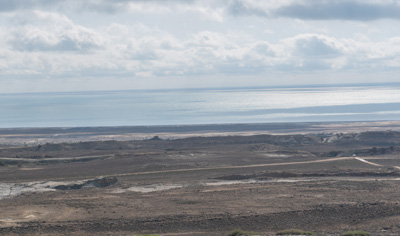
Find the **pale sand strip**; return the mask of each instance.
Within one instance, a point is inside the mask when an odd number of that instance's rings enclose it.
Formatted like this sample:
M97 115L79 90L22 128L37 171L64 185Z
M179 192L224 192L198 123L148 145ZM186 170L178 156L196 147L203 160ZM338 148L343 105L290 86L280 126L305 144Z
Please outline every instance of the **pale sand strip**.
M384 166L373 162L371 162L366 160L358 157L355 157L355 159L370 165L381 167Z

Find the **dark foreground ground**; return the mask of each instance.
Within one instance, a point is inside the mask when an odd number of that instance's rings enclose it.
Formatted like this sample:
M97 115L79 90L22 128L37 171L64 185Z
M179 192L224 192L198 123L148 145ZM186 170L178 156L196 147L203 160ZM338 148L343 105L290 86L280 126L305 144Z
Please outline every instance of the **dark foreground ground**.
M200 137L166 140L102 141L61 143L6 145L0 148L0 235L129 235L146 234L169 235L228 235L230 231L238 228L257 232L261 235L275 235L280 229L299 228L315 232L319 235L339 235L345 231L359 229L369 231L373 235L400 235L400 133L395 131L352 132L349 128L350 132L309 134L304 132L275 135ZM9 137L23 136L23 132L19 131L0 134Z

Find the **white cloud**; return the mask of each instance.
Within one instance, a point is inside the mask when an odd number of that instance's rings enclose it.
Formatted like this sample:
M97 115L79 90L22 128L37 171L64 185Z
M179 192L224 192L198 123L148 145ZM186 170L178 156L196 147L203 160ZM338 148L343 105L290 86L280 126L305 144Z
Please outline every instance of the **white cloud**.
M100 30L87 29L83 26L75 25L66 16L35 12L47 24L39 26L27 25L18 26L16 32L24 32L17 42L15 31L11 31L14 37L10 44L20 51L25 51L24 55L16 53L8 64L4 59L1 65L2 70L12 74L20 68L24 68L20 74L44 74L48 76L93 76L106 77L111 75L124 77L137 75L146 76L167 76L217 74L251 74L274 70L287 72L299 70L328 70L333 71L348 68L384 68L388 66L397 66L399 62L395 57L400 53L399 38L391 38L384 42L373 42L368 40L361 42L347 38L337 38L320 34L302 34L283 39L276 43L251 38L232 32L227 34L218 32L206 31L198 32L183 38L178 38L168 32L138 24L130 26L115 24ZM65 36L74 42L66 50L62 50ZM86 42L93 44L95 49L87 53L87 49L82 46ZM3 57L11 57L11 53L6 53L2 50ZM55 22L56 26L48 22Z
M87 51L101 46L104 40L100 35L93 30L77 25L76 25L69 19L66 16L55 13L51 13L39 11L35 11L29 16L24 16L25 20L25 23L18 25L12 29L11 37L8 42L17 50L24 51Z
M24 79L51 78L66 80L85 78L119 78L146 77L146 79L176 76L185 78L190 81L203 76L217 78L221 77L232 78L243 76L258 76L258 80L280 74L284 74L295 77L299 71L310 74L318 72L333 75L350 71L373 72L400 69L400 31L393 20L370 21L366 23L360 19L346 23L324 19L309 21L296 16L274 18L279 10L299 4L307 6L311 3L307 0L297 1L292 0L282 1L237 0L227 1L165 1L93 0L85 1L71 0L54 3L54 1L37 0L28 1L24 8L21 0L7 6L7 13L0 14L0 78L20 78ZM384 6L392 3L386 1L378 2L370 1L353 1L352 4L374 4ZM343 4L343 1L320 1L324 8L330 4ZM264 17L236 17L239 15L256 15ZM6 2L0 0L5 7Z

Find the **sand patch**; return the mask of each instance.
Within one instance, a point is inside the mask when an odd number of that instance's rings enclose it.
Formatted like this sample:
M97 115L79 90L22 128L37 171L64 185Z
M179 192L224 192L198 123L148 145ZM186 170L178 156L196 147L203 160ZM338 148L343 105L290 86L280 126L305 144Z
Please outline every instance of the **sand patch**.
M134 186L124 189L119 188L117 189L112 190L111 193L123 193L129 191L133 192L146 193L161 191L169 190L171 189L182 188L183 186L184 185L176 184L165 184L167 185L161 184L151 184L153 185L139 186Z
M19 170L27 171L34 170L40 170L44 168L40 168L34 167L36 168L19 168Z
M60 182L52 181L34 182L18 183L0 183L0 200L7 197L11 197L23 194L29 192L46 192L50 191L76 189L95 187L106 187L113 184L117 182L117 178L104 177L106 178L90 179L75 181L64 181Z

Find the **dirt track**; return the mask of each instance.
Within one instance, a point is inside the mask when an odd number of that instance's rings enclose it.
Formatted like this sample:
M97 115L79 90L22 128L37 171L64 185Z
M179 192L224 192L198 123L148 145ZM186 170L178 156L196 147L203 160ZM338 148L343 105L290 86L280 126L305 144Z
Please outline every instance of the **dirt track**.
M142 172L126 173L115 175L109 175L110 177L113 176L119 177L124 176L139 175L160 174L164 173L168 173L187 172L212 170L214 171L226 169L238 169L253 168L257 167L278 166L292 165L307 164L337 161L343 160L347 160L354 159L351 157L341 157L339 158L332 158L320 160L307 161L299 162L288 162L276 163L260 164L252 165L230 166L221 166L206 168L198 168L182 169L174 170L156 171Z

